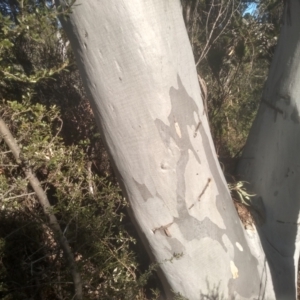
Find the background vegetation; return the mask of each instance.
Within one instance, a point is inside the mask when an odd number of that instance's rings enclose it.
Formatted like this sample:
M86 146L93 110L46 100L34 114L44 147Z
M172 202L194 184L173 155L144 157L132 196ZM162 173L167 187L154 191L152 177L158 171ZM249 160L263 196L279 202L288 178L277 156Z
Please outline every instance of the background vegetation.
M127 202L123 198L112 171L108 157L94 123L93 116L82 86L72 53L57 18L58 14L51 1L23 0L0 0L0 117L6 123L21 149L22 162L16 160L4 140L0 138L0 299L73 299L73 283L65 256L36 195L23 172L28 167L35 173L45 192L62 231L70 245L82 279L85 299L157 299L159 283L152 274L156 266L147 267L149 262L145 257L144 251L126 214ZM264 0L260 4L255 16L242 16L247 4L236 0L182 0L183 12L194 53L201 87L217 152L228 181L235 182L235 163L240 154L260 101L260 97L277 41L281 23L280 16L283 8L281 1Z

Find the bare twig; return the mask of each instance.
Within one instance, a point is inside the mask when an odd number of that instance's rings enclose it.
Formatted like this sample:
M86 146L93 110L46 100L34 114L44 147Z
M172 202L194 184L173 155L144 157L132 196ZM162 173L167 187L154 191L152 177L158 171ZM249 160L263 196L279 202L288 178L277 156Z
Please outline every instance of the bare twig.
M87 163L88 177L89 193L92 195L94 195L94 190L92 178L92 170L91 172L92 162L90 161Z
M31 192L33 193L30 193L19 195L6 198L4 198L0 199L0 201L6 201L14 199L28 196L36 194L34 193L36 192Z
M193 203L189 208L190 209L195 206L196 202L201 200L201 198L205 192L209 185L212 180L211 178L208 178L207 182L203 189L198 197L198 200Z
M63 126L63 120L57 116L56 115L56 119L60 122L60 126L56 133L53 137L49 143L48 147L50 150L51 145L52 145L54 140L56 139L58 135L61 131Z
M11 151L3 151L5 152L0 152L1 155L5 155L9 153L11 153Z
M206 57L207 54L211 47L221 35L227 27L229 24L234 13L238 8L234 9L234 3L233 1L229 1L225 7L223 0L219 5L215 4L213 0L206 20L206 43L201 53L201 54L196 63L197 67L202 60L202 59ZM209 32L208 34L208 25L210 17L211 17L213 8L217 7L218 5L219 7L217 17L213 16L214 20L213 24ZM214 39L213 36L216 30L216 29L221 26L223 27ZM230 17L227 17L228 13L230 13ZM225 24L221 23L225 22ZM230 6L231 3L231 8Z
M115 253L116 252L118 252L119 249L115 252L111 250L110 245L108 244L104 241L102 241L102 244L105 245L111 254L112 256L113 257L123 266L134 279L136 279L136 274L132 270L129 265L128 267L123 261L119 259Z
M76 265L73 253L66 237L64 236L57 219L54 213L52 213L52 209L46 194L42 188L40 182L32 171L31 168L26 166L26 162L20 158L21 151L18 145L12 135L9 129L2 118L0 118L0 134L9 148L12 152L17 162L21 165L24 172L35 193L44 212L48 217L51 228L55 234L58 241L62 249L67 260L68 265L70 269L71 274L73 278L73 282L75 291L75 295L74 299L79 300L83 299L82 290L82 286L81 277Z

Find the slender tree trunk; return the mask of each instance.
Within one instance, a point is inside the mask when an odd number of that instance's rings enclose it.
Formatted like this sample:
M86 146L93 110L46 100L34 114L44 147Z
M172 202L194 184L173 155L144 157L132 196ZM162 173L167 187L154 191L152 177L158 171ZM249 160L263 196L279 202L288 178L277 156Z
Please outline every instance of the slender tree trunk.
M269 276L267 264L255 232L251 233L251 237L245 232L233 205L224 177L218 163L201 97L194 60L184 24L179 0L108 0L92 1L77 1L70 16L62 20L63 26L69 36L86 89L97 121L115 166L124 194L128 197L133 218L149 253L161 265L162 279L168 299L173 299L173 292L193 300L217 296L221 299L252 299L263 296L267 299L274 299ZM65 1L60 1L61 7L66 8Z
M276 299L296 299L296 286L299 251L299 244L300 174L300 119L299 115L300 95L300 0L287 1L284 24L262 98L262 102L244 151L239 167L239 172L245 180L251 183L250 188L257 196L252 200L256 215L260 220L259 234L270 266L276 294Z

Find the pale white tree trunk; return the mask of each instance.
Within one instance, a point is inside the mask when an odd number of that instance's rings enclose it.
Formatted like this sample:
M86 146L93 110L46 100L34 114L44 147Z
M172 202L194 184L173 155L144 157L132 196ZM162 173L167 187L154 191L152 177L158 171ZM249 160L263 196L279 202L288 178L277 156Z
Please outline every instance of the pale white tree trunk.
M257 298L274 299L268 267L255 232L248 238L234 208L227 186L217 160L201 98L194 60L184 24L179 0L78 0L72 14L62 22L71 42L94 113L114 163L124 194L128 197L133 216L146 247L153 258L161 264L162 280L168 299L173 299L171 290L191 300L201 299L206 296L219 295L220 299L252 299Z
M251 191L257 195L253 200L253 206L262 225L259 228L260 237L270 266L277 299L296 299L296 286L299 251L299 228L300 190L300 119L299 114L300 96L300 0L287 1L284 24L262 98L260 108L247 142L239 168L239 172L245 180L249 182Z

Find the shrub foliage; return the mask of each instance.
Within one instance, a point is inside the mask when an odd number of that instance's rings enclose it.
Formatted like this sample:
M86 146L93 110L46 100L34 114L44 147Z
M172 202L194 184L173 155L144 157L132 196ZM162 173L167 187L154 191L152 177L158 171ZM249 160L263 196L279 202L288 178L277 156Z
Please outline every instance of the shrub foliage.
M139 267L140 262L133 250L136 246L126 215L127 205L113 176L107 155L94 125L93 116L85 97L74 61L63 33L60 29L55 9L41 1L11 1L1 5L0 24L0 79L1 93L0 116L9 128L21 150L20 158L36 175L52 206L51 211L57 218L62 231L70 245L82 278L85 299L146 299L144 288L151 271L141 274ZM15 160L4 139L0 140L0 299L73 299L73 283L65 256L35 194L24 173L21 163Z

